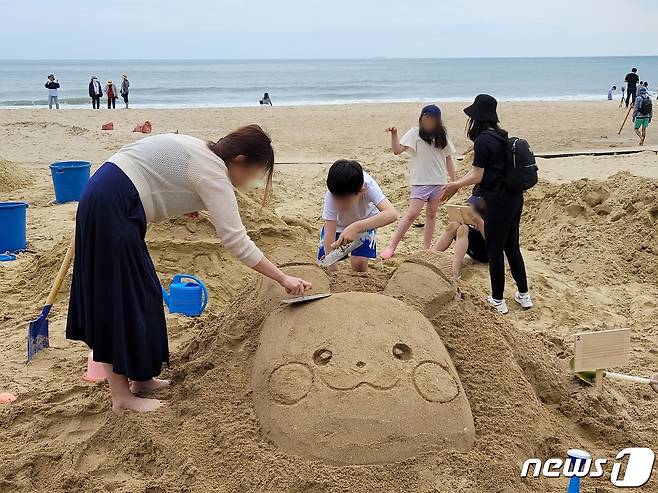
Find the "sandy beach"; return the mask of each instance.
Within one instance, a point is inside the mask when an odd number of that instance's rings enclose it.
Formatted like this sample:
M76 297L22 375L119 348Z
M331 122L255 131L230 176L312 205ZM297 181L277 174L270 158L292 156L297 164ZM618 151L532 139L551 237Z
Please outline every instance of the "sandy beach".
M203 279L211 290L209 307L199 319L166 314L173 365L164 372L174 384L163 394L169 405L152 415L112 414L107 385L83 382L87 347L64 339L70 273L50 316L50 348L25 365L25 335L29 321L37 317L66 250L74 224L76 202L55 206L49 164L58 160L89 160L95 169L121 146L144 136L131 128L148 119L155 133L178 132L214 140L242 124L259 123L271 134L277 155L272 204L261 210L259 188L238 193L243 219L251 237L265 253L290 272L301 272L335 293L355 291L383 293L395 273L421 246L422 229L412 227L394 259L384 265L372 261L369 275L353 274L344 264L338 274L329 277L312 266L318 239L327 168L337 158L356 159L374 176L399 211L407 209L409 157L392 155L386 126L406 129L417 123L419 103L208 109L92 111L0 110L0 199L28 201L28 252L0 266L0 392L16 393L18 401L0 407L0 493L19 492L313 492L502 492L566 490L566 480L519 479L519 466L530 456L562 457L568 448L584 448L597 457L613 457L626 446L651 447L658 443L658 396L647 387L609 382L602 397L576 380L567 370L575 333L621 327L632 328L630 364L619 372L646 376L658 370L658 132L650 126L644 153L538 159L541 182L527 194L520 238L536 308L527 312L514 308L504 318L489 311L482 302L490 290L487 266L467 261L453 298L442 304L418 301L412 285L395 296L423 312L445 344L470 404L475 426L475 446L467 451L423 452L405 461L365 465L340 465L284 452L263 433L254 409L251 376L260 328L282 295L237 261L224 249L207 219L178 218L149 226L146 239L161 281L166 287L175 273L192 273ZM530 142L536 153L588 150L611 151L634 148L638 140L629 124L617 134L626 113L616 102L500 103L501 126ZM441 104L447 127L460 155L468 151L462 103ZM609 481L590 481L587 491L613 491ZM384 246L394 229L390 225L379 232L378 247ZM641 491L658 491L656 475ZM446 224L446 211L440 208L437 232ZM467 172L469 155L458 164L458 175ZM101 125L111 119L116 130L102 132ZM463 203L465 191L451 201ZM345 319L359 315L348 310Z

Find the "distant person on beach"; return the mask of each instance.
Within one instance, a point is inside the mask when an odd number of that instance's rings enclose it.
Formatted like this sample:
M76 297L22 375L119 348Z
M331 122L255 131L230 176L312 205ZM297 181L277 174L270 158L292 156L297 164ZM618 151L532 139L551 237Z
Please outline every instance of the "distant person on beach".
M457 181L447 184L440 197L441 202L448 200L462 187L478 184L486 204L485 234L489 264L491 292L487 302L501 314L505 314L509 311L504 298L505 276L505 256L507 258L510 269L518 289L514 297L515 301L524 309L530 309L533 305L529 291L525 266L519 244L520 224L524 201L523 192L508 187L505 180L505 172L507 160L507 145L508 133L499 126L496 99L486 93L476 96L474 103L463 110L469 119L467 125L467 135L474 143L474 157L473 166L467 174Z
M434 232L440 193L448 182L456 179L455 169L452 157L456 150L448 135L442 120L441 110L435 105L428 105L422 109L417 127L412 128L399 140L397 127L389 127L386 131L390 133L393 153L398 155L409 150L413 155L411 165L411 188L409 208L401 220L389 244L381 254L382 260L387 260L394 256L398 245L425 206L426 210L423 244L424 251L430 249Z
M105 91L107 99L107 109L116 109L116 100L118 97L118 90L111 79L106 82Z
M639 89L635 104L633 117L634 121L634 129L640 140L638 145L643 146L646 138L647 129L652 119L653 109L653 104L648 93L647 87L643 85Z
M614 85L609 89L608 94L608 100L612 101L613 99L613 95L614 91L618 88Z
M129 80L127 74L123 74L122 77L122 81L120 91L120 93L124 101L125 105L125 109L128 109L129 105L129 86L130 88Z
M317 259L321 259L328 253L340 246L348 244L359 237L363 244L350 254L350 262L353 270L366 273L368 266L368 260L377 258L376 243L376 229L397 221L398 212L386 197L377 183L369 174L365 172L357 161L345 160L338 160L330 168L327 179L327 188L322 216L324 223L320 232L320 242ZM334 264L327 270L332 271L338 270L338 265Z
M48 101L49 109L53 109L52 108L54 102L56 109L59 109L58 94L58 90L60 87L60 85L53 74L49 74L47 79L49 80L45 83L45 87L48 89Z
M108 159L90 178L79 201L76 217L75 236L76 246L66 332L67 339L85 342L93 352L93 360L102 363L109 384L113 410L152 411L164 404L159 400L139 397L140 393L157 391L169 385L169 381L156 378L169 359L166 323L160 282L144 239L148 223L161 221L203 209L207 210L222 245L248 267L278 283L291 295L300 296L313 286L302 279L287 275L269 261L249 237L241 219L235 190L264 175L266 179L264 203L270 194L274 162L274 153L269 136L257 125L249 125L232 132L215 142L209 142L187 135L165 134L147 137L125 146Z
M260 105L268 105L272 106L272 102L268 93L266 92L265 92L262 99L258 102L260 102Z
M629 104L634 104L637 93L637 86L640 80L637 74L637 68L633 67L631 72L626 75L625 80L627 86L626 107L629 107Z
M432 249L441 252L446 251L451 244L455 242L454 252L452 264L452 274L455 279L461 279L461 268L466 254L477 262L484 263L488 263L485 236L485 218L486 209L485 200L480 196L477 185L472 195L467 202L475 214L477 221L476 225L457 223L459 222L450 222L446 227L444 232Z
M92 76L89 85L89 95L92 101L92 109L100 109L100 100L103 95L102 87L96 76Z

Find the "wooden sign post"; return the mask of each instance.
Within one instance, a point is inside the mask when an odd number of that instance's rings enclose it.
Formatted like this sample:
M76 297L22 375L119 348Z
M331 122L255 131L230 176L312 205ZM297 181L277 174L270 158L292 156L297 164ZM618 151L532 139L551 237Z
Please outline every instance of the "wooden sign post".
M595 383L598 394L603 392L603 376L605 368L623 366L628 364L630 357L630 329L616 329L604 331L581 333L575 334L574 359L574 372L596 371Z

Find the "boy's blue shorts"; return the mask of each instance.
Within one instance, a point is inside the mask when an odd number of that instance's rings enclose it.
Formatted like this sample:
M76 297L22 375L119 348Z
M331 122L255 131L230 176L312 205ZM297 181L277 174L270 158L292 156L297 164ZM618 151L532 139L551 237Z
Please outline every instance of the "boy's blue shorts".
M360 234L359 237L362 241L364 243L350 254L353 256L363 257L372 259L377 258L376 243L376 230L372 229ZM325 255L323 241L324 243L324 225L320 232L320 240L318 254L318 260L322 259ZM337 232L334 241L338 239L341 234Z

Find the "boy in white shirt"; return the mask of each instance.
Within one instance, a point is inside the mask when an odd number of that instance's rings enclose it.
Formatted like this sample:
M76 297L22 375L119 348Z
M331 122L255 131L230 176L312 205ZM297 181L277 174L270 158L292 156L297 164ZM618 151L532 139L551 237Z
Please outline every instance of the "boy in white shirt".
M338 160L330 168L327 179L327 189L322 217L324 224L321 230L318 259L322 259L326 254L339 246L345 245L358 238L364 243L350 254L351 267L358 272L367 272L368 259L376 257L376 229L394 222L398 219L398 212L386 197L377 183L369 174L365 173L358 161L346 160ZM339 267L335 264L328 269L336 272Z

